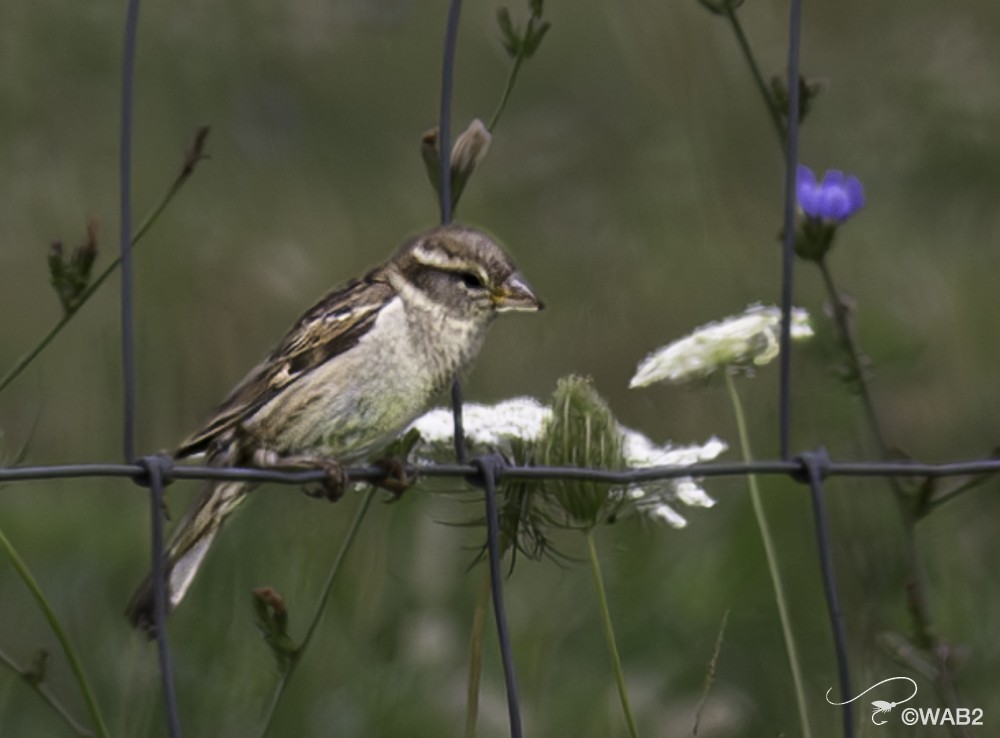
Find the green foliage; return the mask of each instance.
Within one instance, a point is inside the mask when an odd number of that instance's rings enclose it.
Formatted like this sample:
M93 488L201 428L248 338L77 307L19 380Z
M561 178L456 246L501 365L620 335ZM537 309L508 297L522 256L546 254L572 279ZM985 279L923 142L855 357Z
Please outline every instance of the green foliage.
M803 121L814 106L814 100L825 90L825 85L819 81L810 80L804 77L799 77L799 122ZM779 76L773 76L770 81L771 91L770 103L781 117L786 130L789 105L789 99L787 85L785 79Z
M36 686L42 684L45 680L47 673L49 654L48 650L44 648L37 648L29 666L22 675L29 684Z
M513 59L532 57L540 46L551 25L548 21L542 21L543 5L542 0L532 0L529 4L531 13L529 18L523 29L514 25L509 10L505 7L501 7L497 12L497 20L502 36L503 45L509 56Z
M396 459L405 461L414 447L420 440L420 433L415 429L411 429L404 434L400 436L393 441L382 450L381 454L384 458L391 459Z
M701 5L711 13L717 15L726 15L736 10L743 4L745 0L697 0Z
M92 219L87 223L87 239L80 245L75 247L68 258L64 254L63 244L57 241L52 244L48 257L48 264L51 282L66 316L71 315L80 307L90 285L92 268L98 252L97 237L98 226L96 220Z

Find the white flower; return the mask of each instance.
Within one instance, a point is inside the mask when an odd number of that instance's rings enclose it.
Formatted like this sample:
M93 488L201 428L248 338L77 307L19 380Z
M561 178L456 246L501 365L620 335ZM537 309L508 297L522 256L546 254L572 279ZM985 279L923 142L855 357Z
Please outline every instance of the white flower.
M463 404L463 424L466 440L469 445L483 451L496 448L502 451L509 450L512 441L535 441L540 437L545 424L551 416L551 410L532 397L518 397L492 405L469 403ZM447 460L453 452L454 425L453 414L451 408L435 408L417 419L409 426L420 433L421 439L415 449L415 457L420 461Z
M742 314L702 326L690 334L654 352L641 362L629 386L635 388L661 381L678 383L692 379L706 377L723 368L735 366L749 367L766 365L779 354L781 312L778 307L757 305L750 305ZM808 313L802 308L793 308L791 318L791 338L797 340L813 336Z
M625 492L628 503L625 509L648 516L655 521L665 522L676 529L687 526L687 520L673 508L672 503L679 502L685 505L706 508L714 506L715 502L692 476L647 482L630 488ZM631 466L639 468L657 466L685 466L715 459L729 447L725 442L714 436L702 445L674 446L669 443L659 447L654 445L645 435L623 427L626 459Z
M509 455L514 442L532 443L539 440L552 414L551 409L531 397L518 397L491 405L467 403L463 407L463 424L468 444L474 453L496 449ZM642 483L619 491L626 496L627 503L621 514L640 513L676 528L684 527L688 522L670 504L675 503L698 507L711 507L716 503L691 476ZM632 468L645 468L657 466L683 466L714 459L728 448L725 442L713 436L704 445L675 446L669 443L658 446L642 433L619 425L623 440L623 452L627 465ZM418 464L453 460L453 416L450 408L435 408L414 421L410 427L420 433L421 438L413 450L413 456Z

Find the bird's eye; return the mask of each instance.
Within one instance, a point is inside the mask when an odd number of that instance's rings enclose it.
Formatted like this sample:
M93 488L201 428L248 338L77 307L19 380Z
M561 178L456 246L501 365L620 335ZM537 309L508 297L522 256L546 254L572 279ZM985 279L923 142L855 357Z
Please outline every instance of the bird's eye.
M472 272L465 271L459 273L459 277L465 286L470 289L481 289L485 286L479 276Z

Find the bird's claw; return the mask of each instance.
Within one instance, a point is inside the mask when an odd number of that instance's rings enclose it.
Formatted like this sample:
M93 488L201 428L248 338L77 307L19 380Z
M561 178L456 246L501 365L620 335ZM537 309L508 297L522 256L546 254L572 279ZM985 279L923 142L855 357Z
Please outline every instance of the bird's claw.
M397 501L402 495L415 481L408 476L405 462L398 458L389 457L375 461L373 465L385 471L385 476L378 480L373 480L372 483L389 492L393 497L393 502Z
M331 502L337 502L343 495L348 483L347 477L342 466L334 460L318 458L310 461L310 467L324 472L324 477L320 480L306 486L302 489L306 495L316 499L325 499Z

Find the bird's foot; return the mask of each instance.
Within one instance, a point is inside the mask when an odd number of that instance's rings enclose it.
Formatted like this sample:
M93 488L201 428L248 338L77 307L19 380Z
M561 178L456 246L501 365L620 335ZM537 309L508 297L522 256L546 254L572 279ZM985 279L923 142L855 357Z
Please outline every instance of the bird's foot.
M325 499L331 502L337 502L343 495L348 483L348 478L342 466L336 461L332 459L313 459L315 463L312 468L318 468L326 474L323 479L313 485L304 488L304 492L309 496L319 499Z
M293 471L318 470L324 472L325 477L317 482L304 486L303 491L310 497L336 502L342 497L349 481L342 466L334 458L307 454L282 456L270 450L260 450L253 455L255 465L265 468Z
M384 489L392 494L394 502L398 500L406 490L414 484L415 479L408 477L405 461L394 456L377 460L373 464L385 472L385 476L377 480L372 480L372 484Z

